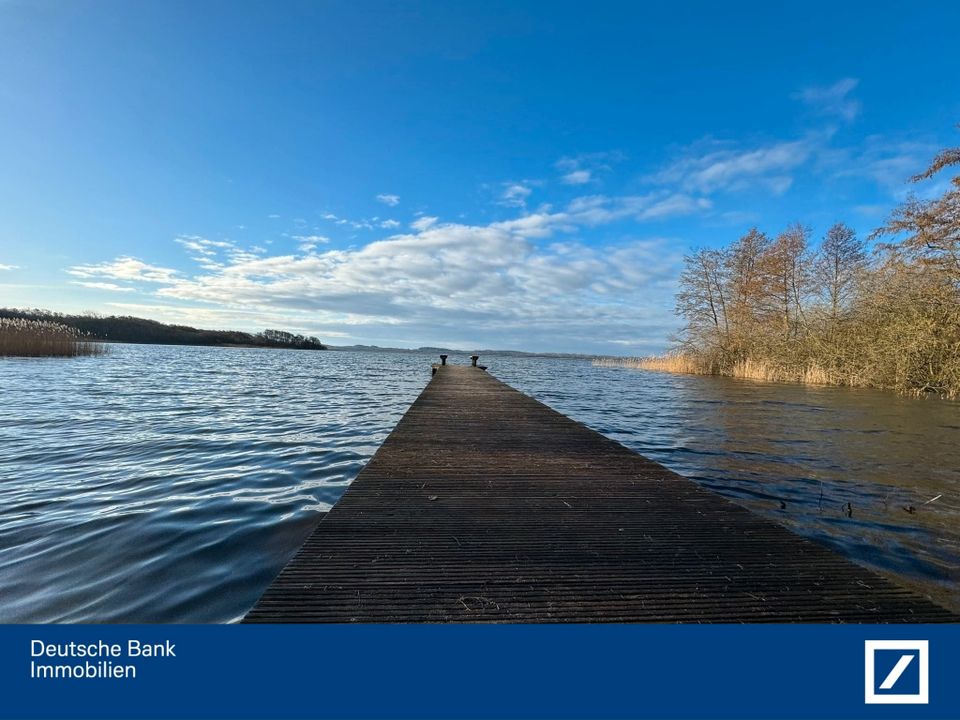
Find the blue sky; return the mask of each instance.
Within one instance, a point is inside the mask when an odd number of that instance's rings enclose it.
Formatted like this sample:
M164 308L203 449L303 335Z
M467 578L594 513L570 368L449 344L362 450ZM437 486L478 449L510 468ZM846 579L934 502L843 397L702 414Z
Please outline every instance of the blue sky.
M941 30L960 21L957 3L256 2L81 2L0 0L0 305L137 315L207 327L302 330L335 344L430 345L638 354L662 350L677 324L671 310L682 254L692 246L727 244L754 224L772 233L801 220L818 236L837 219L867 234L911 188L904 182L941 147L960 143L960 56ZM942 179L911 189L932 194Z

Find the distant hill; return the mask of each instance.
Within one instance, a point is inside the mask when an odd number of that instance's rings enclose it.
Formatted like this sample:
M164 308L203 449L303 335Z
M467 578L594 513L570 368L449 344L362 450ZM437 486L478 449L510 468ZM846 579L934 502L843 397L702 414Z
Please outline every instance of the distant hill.
M455 349L425 346L414 349L404 348L383 347L374 345L361 345L337 346L329 345L328 349L338 351L358 351L408 353L426 353L468 356L476 354L481 356L488 355L526 357L560 358L573 359L592 359L597 356L590 354L561 353L543 352L532 352L512 350L498 350L492 349L470 350Z
M205 330L182 325L165 324L152 320L128 316L104 316L92 314L71 315L36 309L14 309L2 308L0 312L0 318L17 318L31 320L51 321L75 328L91 339L113 342L209 346L243 346L319 350L327 349L318 338L269 329L255 334L239 331Z

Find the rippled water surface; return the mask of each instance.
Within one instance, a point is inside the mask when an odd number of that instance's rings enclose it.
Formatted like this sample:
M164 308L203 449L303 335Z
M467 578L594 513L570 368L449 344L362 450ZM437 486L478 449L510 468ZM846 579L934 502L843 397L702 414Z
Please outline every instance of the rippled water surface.
M103 358L0 360L0 622L222 622L241 618L373 453L429 379L430 355L117 345ZM483 357L492 373L559 410L695 480L930 595L960 610L960 403L907 399L877 392L779 385L595 367L584 361L490 356Z

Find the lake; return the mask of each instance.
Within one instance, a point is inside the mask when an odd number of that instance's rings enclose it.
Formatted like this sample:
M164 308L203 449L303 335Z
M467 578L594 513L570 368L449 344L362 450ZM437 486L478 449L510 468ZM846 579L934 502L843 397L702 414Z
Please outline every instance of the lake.
M433 354L112 345L104 358L0 359L0 622L231 622L241 618L363 466L429 380ZM876 391L810 387L594 367L588 361L485 355L481 360L495 376L675 471L958 611L960 606L960 402L905 398Z

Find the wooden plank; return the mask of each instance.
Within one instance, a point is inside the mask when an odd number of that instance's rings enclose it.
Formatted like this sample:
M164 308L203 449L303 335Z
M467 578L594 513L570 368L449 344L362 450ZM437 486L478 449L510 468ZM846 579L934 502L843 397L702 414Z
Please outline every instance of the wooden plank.
M954 622L959 618L926 599L678 475L519 392L478 368L442 365L382 446L247 616L245 622Z

